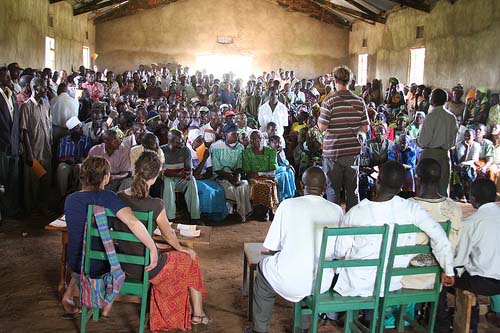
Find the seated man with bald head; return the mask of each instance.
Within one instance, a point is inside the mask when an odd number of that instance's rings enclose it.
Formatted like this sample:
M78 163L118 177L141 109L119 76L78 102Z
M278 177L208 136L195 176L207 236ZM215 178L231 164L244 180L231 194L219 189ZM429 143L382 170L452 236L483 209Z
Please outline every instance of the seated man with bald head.
M341 207L323 198L323 194L326 190L326 177L322 169L318 167L311 167L305 171L301 182L305 196L283 200L279 206L263 245L274 254L265 258L258 265L254 290L253 309L253 326L245 329L246 333L269 332L273 303L278 295L292 302L298 302L307 296L312 295L314 287L323 229L325 227L338 227L343 217L343 212ZM321 292L326 292L331 285L334 275L333 269L325 269L323 275L323 280L321 286ZM333 253L333 247L326 255L331 257ZM307 324L303 321L303 325Z

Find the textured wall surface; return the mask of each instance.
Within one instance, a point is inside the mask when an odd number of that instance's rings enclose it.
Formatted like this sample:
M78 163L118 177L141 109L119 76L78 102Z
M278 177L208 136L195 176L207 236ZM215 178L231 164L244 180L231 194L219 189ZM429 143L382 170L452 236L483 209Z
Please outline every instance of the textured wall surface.
M331 71L333 67L349 60L347 55L349 32L332 25L326 24L300 13L290 12L267 0L184 0L159 8L145 11L137 14L96 25L96 48L99 55L97 63L101 69L105 67L118 71L135 68L140 64L175 62L191 66L195 64L197 56L203 54L214 54L248 55L253 56L254 72L275 69L279 67L296 69L299 75L312 76ZM216 37L221 36L234 36L234 43L229 45L216 44Z
M355 24L350 35L349 50L352 67L357 71L357 54L369 53L368 78L382 78L386 85L388 77L396 75L403 83L407 83L410 54L410 48L426 47L424 78L425 84L450 88L460 82L466 87L482 85L495 89L500 89L500 60L498 49L500 38L500 0L458 0L453 6L448 0L440 0L429 14L411 9L402 9L389 14L386 25L379 24L375 26L363 23ZM424 38L416 39L416 26L424 26ZM362 38L367 38L368 47L362 48Z
M91 55L94 51L95 37L95 29L92 22L88 22L87 15L73 16L71 5L65 1L50 5L48 0L0 0L0 50L0 64L6 64L16 61L23 67L43 68L45 63L45 37L47 36L55 38L55 47L56 51L55 60L57 70L63 69L70 70L72 65L77 69L82 63L83 54L82 47L89 46ZM52 29L48 25L48 16L52 14L54 25ZM89 39L85 39L87 30Z

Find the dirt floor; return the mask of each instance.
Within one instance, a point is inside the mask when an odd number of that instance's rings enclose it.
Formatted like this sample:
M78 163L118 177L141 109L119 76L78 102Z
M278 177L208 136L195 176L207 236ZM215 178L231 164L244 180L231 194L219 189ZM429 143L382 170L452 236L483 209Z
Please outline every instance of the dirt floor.
M57 289L61 251L59 232L44 231L44 226L50 221L45 218L31 218L20 220L4 220L0 240L0 328L0 332L79 332L79 320L63 320ZM271 223L251 221L244 224L230 220L221 225L214 226L210 245L202 245L194 247L201 259L201 264L209 295L206 301L206 312L215 320L204 332L238 333L247 323L247 298L241 296L242 273L242 251L244 242L262 242ZM88 323L88 332L137 332L139 305L127 303L116 303L113 307L111 320ZM270 333L290 332L292 313L291 303L278 298L273 314L273 319ZM487 325L482 318L482 332L500 332L500 330ZM319 330L326 332L342 332L330 324ZM466 216L473 210L463 205Z

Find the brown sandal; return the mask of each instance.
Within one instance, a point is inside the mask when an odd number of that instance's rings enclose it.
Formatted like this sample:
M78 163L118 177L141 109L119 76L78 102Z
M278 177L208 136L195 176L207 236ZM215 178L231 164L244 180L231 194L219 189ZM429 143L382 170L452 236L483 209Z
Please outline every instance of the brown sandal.
M197 316L193 315L191 320L191 324L197 326L195 325L208 326L211 322L212 324L212 319L207 316ZM196 319L198 320L195 320Z

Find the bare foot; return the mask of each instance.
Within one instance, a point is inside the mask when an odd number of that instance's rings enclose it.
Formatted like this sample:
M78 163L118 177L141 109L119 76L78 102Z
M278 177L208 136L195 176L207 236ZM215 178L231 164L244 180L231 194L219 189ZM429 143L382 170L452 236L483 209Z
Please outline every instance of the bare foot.
M63 298L61 301L61 303L65 312L70 314L78 312L79 310L75 305L72 299L67 299Z

